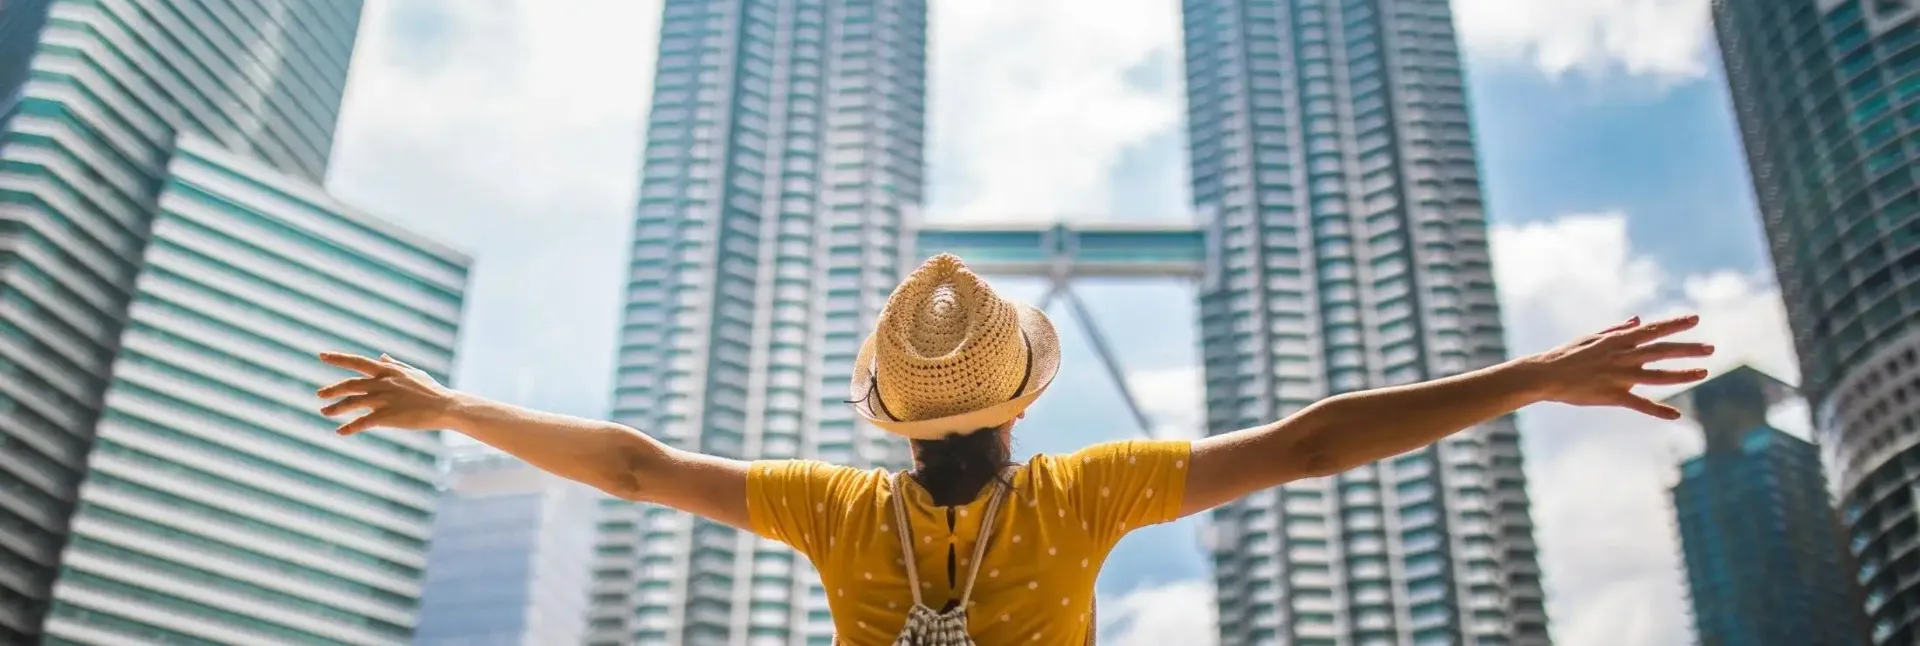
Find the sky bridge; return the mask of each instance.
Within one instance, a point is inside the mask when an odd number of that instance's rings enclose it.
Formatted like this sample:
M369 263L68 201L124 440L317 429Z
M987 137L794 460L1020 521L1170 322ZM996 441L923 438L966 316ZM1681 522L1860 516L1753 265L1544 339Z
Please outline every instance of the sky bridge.
M1071 309L1144 436L1153 437L1155 425L1136 397L1112 347L1082 299L1072 289L1073 281L1083 278L1172 278L1198 281L1206 271L1208 252L1205 230L1197 226L1123 223L1062 223L1056 222L922 226L915 235L917 259L945 251L962 257L970 268L984 275L1040 278L1048 280L1048 289L1036 305L1046 311L1058 300Z

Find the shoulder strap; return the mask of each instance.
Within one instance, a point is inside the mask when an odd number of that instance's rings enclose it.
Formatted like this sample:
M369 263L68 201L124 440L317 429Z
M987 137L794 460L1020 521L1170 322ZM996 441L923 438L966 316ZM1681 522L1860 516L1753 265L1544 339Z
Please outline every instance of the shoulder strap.
M961 607L965 607L969 601L978 570L1008 488L1002 479L1011 477L1014 469L1010 467L1000 473L1002 477L993 481L993 492L981 524L962 590ZM906 567L909 585L915 605L924 605L917 573L917 561L913 551L908 515L905 503L904 472L895 472L892 477L892 505Z
M892 490L890 494L898 535L900 539L905 567L914 606L924 605L917 576L917 560L913 551L910 526L906 510L903 480L904 472L896 471L892 477Z
M993 481L994 491L983 516L962 592L960 607L966 608L970 602L971 594L984 553L994 527L997 523L997 515L1009 488L1005 482L1012 479L1013 467L1008 467L1000 472L1000 477Z
M905 505L904 472L895 472L891 479L892 490L890 494L911 593L915 606L924 606L917 575L917 562L912 549L911 532ZM959 608L964 610L969 602L973 586L992 528L996 524L998 511L1006 494L1007 487L1000 479L994 482L994 493L982 522L981 529L969 566L969 570ZM1097 601L1091 603L1086 646L1094 646L1097 642ZM1011 467L1001 473L1003 477L1010 479L1014 471ZM833 641L836 646L842 643L836 636Z

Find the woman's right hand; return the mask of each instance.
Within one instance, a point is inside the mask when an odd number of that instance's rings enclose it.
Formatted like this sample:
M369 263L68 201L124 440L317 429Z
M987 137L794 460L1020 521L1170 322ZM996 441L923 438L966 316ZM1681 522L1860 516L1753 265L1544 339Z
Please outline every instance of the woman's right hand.
M339 426L335 431L343 437L378 426L410 430L433 430L447 428L451 413L462 397L459 393L439 383L424 371L384 355L376 359L346 353L322 352L318 358L329 365L357 372L360 376L346 379L318 390L318 398L339 400L320 408L320 412L327 417L336 417L364 409L368 412Z
M1700 318L1690 315L1644 324L1636 317L1624 323L1525 359L1542 384L1544 400L1578 406L1621 406L1661 419L1679 419L1680 411L1632 392L1638 386L1671 386L1689 384L1705 379L1709 372L1698 368L1680 370L1652 368L1648 364L1667 360L1709 357L1715 352L1713 346L1701 343L1666 341L1662 339L1696 327Z

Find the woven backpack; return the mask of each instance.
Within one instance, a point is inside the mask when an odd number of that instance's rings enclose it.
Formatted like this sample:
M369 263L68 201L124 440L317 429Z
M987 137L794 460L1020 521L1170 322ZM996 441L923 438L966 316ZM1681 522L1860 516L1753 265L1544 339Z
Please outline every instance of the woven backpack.
M894 641L894 646L976 646L968 631L967 611L979 567L1008 488L1003 481L996 479L964 581L960 601L950 610L941 613L923 603L913 549L903 491L903 473L897 471L892 478L892 505L900 539L912 600L905 625ZM1095 646L1095 631L1090 628L1086 646Z

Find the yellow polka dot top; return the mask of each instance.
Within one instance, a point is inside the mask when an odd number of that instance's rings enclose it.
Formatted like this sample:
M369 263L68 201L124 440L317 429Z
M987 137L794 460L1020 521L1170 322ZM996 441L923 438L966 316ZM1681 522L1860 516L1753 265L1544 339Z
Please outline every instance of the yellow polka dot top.
M1039 455L1012 473L1013 490L1003 506L981 563L968 614L970 633L977 644L1083 645L1093 628L1091 611L1097 573L1110 549L1131 530L1179 517L1191 444L1186 441L1123 441L1096 445L1069 455ZM838 639L848 646L890 645L903 627L912 598L891 506L892 486L888 473L802 460L767 460L751 465L748 492L751 528L758 535L791 545L815 564L825 588ZM937 612L958 599L992 487L964 506L939 507L911 477L902 480L923 601Z

